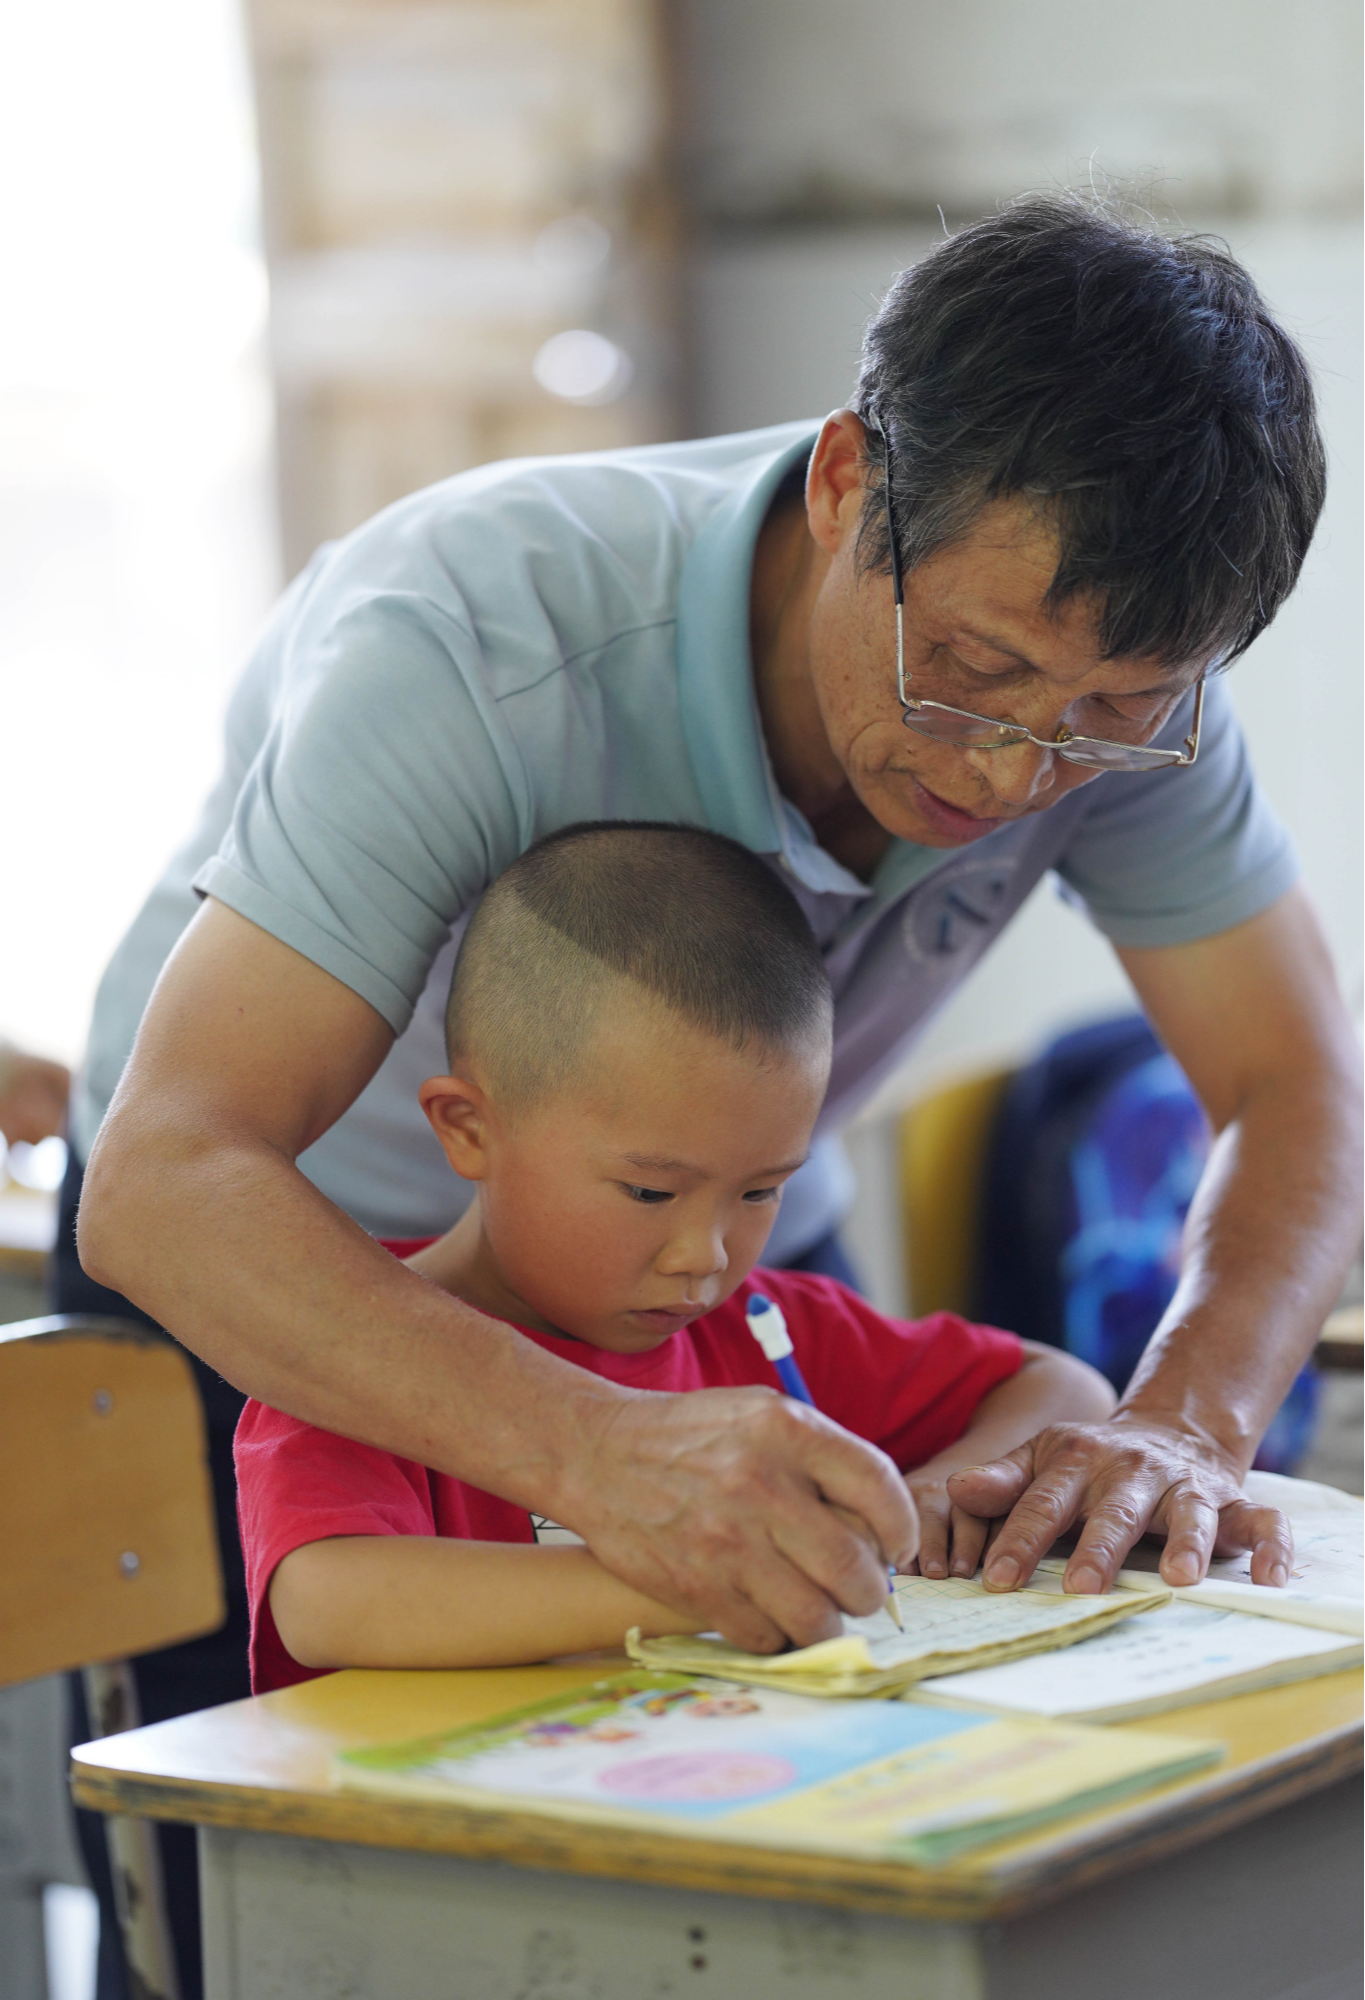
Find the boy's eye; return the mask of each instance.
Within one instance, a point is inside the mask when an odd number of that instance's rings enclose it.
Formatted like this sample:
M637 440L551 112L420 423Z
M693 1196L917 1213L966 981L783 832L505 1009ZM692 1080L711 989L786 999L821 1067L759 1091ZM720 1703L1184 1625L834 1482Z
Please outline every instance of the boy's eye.
M648 1205L663 1203L673 1198L669 1191L664 1191L631 1184L622 1184L630 1199Z
M779 1197L781 1190L775 1186L747 1191L743 1197L745 1201L756 1205L774 1201Z

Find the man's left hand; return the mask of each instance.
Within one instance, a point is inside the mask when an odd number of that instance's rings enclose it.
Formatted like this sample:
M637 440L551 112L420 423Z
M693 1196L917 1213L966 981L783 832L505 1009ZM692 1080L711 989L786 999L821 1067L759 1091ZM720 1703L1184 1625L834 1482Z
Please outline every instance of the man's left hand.
M1250 1551L1254 1583L1279 1587L1287 1581L1294 1550L1288 1521L1278 1510L1257 1505L1242 1496L1240 1468L1212 1440L1171 1425L1121 1413L1109 1423L1052 1425L999 1460L951 1474L947 1487L952 1501L974 1516L1005 1519L989 1550L984 1578L987 1589L1004 1592L1025 1584L1057 1538L1079 1523L1085 1523L1064 1575L1065 1589L1079 1594L1108 1591L1128 1552L1145 1532L1166 1537L1159 1570L1165 1583L1180 1586L1200 1581L1211 1559Z

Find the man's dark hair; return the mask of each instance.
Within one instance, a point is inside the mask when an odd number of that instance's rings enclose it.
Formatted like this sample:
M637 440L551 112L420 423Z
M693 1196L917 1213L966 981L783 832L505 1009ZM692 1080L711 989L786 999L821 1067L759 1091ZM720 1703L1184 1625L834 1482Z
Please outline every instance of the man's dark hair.
M1307 362L1225 245L1205 237L1172 238L1128 218L1114 203L1067 194L1024 196L957 233L897 279L867 330L855 408L867 427L867 493L858 554L866 570L890 567L883 494L883 436L889 441L894 518L902 562L907 570L966 531L985 502L1018 494L1036 499L1060 535L1060 555L1048 602L1094 594L1103 656L1155 657L1167 663L1240 655L1268 623L1296 581L1324 499L1325 463Z
M768 867L744 846L709 831L664 822L583 822L552 833L525 851L491 886L469 924L457 958L446 1016L447 1048L452 1067L475 1056L491 1082L510 1100L535 1101L565 1081L591 1035L603 997L616 983L630 983L733 1047L768 1052L829 1044L833 1011L828 980L816 941L797 902Z

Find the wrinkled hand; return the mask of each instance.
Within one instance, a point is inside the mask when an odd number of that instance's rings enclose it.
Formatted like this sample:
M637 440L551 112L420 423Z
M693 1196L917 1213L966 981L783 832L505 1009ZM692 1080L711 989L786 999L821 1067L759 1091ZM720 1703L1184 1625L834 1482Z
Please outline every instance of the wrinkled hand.
M903 1569L917 1553L916 1515L900 1474L888 1456L811 1409L755 1387L698 1391L683 1395L640 1394L612 1402L586 1448L560 1478L557 1516L582 1535L599 1561L622 1580L722 1632L733 1644L754 1652L777 1652L787 1639L801 1646L838 1634L840 1610L867 1616L885 1601L887 1565ZM859 1533L836 1510L858 1517Z
M1261 1585L1282 1586L1287 1580L1294 1549L1288 1522L1278 1511L1253 1504L1241 1495L1241 1473L1233 1459L1206 1436L1127 1412L1107 1424L1051 1426L1001 1459L950 1475L947 1487L952 1500L972 1514L1003 1519L990 1548L984 1579L988 1589L1009 1590L1024 1584L1056 1538L1081 1521L1085 1525L1065 1570L1065 1589L1079 1593L1107 1591L1129 1550L1145 1532L1166 1536L1159 1572L1169 1585L1199 1582L1212 1559L1251 1550L1251 1579Z

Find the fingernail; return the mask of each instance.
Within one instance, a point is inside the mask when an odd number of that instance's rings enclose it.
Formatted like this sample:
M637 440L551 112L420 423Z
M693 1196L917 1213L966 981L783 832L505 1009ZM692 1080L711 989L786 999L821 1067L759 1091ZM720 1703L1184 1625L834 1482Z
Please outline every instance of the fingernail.
M1288 1583L1288 1573L1286 1565L1282 1562L1277 1562L1272 1565L1269 1578L1270 1583L1273 1587L1282 1588Z
M953 1575L966 1578L973 1574L973 1567L966 1559L956 1559L953 1565Z
M1101 1594L1104 1589L1104 1580L1100 1572L1088 1565L1083 1565L1073 1571L1069 1572L1065 1580L1066 1588L1071 1594Z
M1177 1586L1188 1586L1198 1581L1198 1563L1191 1553L1181 1553L1171 1558L1165 1570L1166 1581Z
M984 1573L983 1581L988 1589L1003 1591L1013 1589L1019 1580L1020 1567L1017 1561L1009 1556L1002 1556L991 1563Z
M944 1566L941 1560L933 1558L921 1559L921 1573L930 1577L941 1577L946 1574Z

